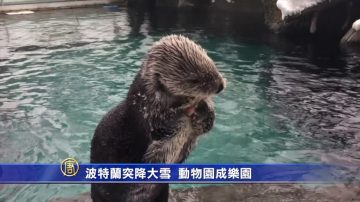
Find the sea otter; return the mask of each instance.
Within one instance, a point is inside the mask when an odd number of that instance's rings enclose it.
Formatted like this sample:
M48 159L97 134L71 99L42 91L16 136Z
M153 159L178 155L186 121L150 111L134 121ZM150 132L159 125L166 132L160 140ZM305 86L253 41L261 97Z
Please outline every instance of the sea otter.
M170 35L163 38L154 44L148 53L130 88L125 100L105 115L97 127L91 145L91 163L180 163L185 160L196 143L199 136L211 130L215 118L214 105L212 97L223 90L225 86L225 80L217 69L214 63L203 48L188 38L180 35ZM169 184L92 184L91 194L93 201L132 201L168 201Z

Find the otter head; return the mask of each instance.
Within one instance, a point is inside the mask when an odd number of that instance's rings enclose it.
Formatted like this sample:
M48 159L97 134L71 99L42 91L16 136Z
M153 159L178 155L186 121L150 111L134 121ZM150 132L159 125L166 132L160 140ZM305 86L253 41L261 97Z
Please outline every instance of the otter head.
M208 56L206 52L202 47L186 37L179 35L171 35L162 38L160 41L156 42L149 52L145 60L141 71L141 75L149 92L154 93L165 93L177 98L176 100L185 100L189 102L193 100L200 100L216 94L220 92L225 88L226 84L225 80L217 69L213 61Z

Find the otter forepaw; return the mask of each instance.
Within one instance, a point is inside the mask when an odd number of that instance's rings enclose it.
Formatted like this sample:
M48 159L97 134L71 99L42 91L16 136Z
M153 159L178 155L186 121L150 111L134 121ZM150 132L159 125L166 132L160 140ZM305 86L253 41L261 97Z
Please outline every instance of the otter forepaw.
M201 101L197 107L194 112L191 116L191 119L193 127L197 134L199 134L199 135L207 132L212 129L215 117L215 113L213 108L208 105L205 101Z

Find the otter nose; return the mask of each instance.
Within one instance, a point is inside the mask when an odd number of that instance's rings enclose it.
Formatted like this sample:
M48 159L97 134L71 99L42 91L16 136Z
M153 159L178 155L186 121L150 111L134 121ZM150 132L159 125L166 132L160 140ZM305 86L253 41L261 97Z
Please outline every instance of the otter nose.
M221 82L216 93L218 94L219 93L224 89L224 84L222 83Z

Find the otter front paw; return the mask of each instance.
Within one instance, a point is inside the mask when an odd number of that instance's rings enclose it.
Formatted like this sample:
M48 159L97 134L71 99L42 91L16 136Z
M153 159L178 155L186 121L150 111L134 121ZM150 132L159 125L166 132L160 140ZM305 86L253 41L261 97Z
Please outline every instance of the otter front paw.
M204 100L200 101L194 113L191 115L192 125L197 135L200 135L209 131L212 129L215 118L215 114L213 106L213 102L210 100Z
M177 131L179 131L182 125L181 117L183 117L182 111L180 110L175 110L170 113L169 112L165 118L156 119L153 124L154 127L151 133L151 136L153 140L159 140L164 138L168 138L172 137L177 134Z

